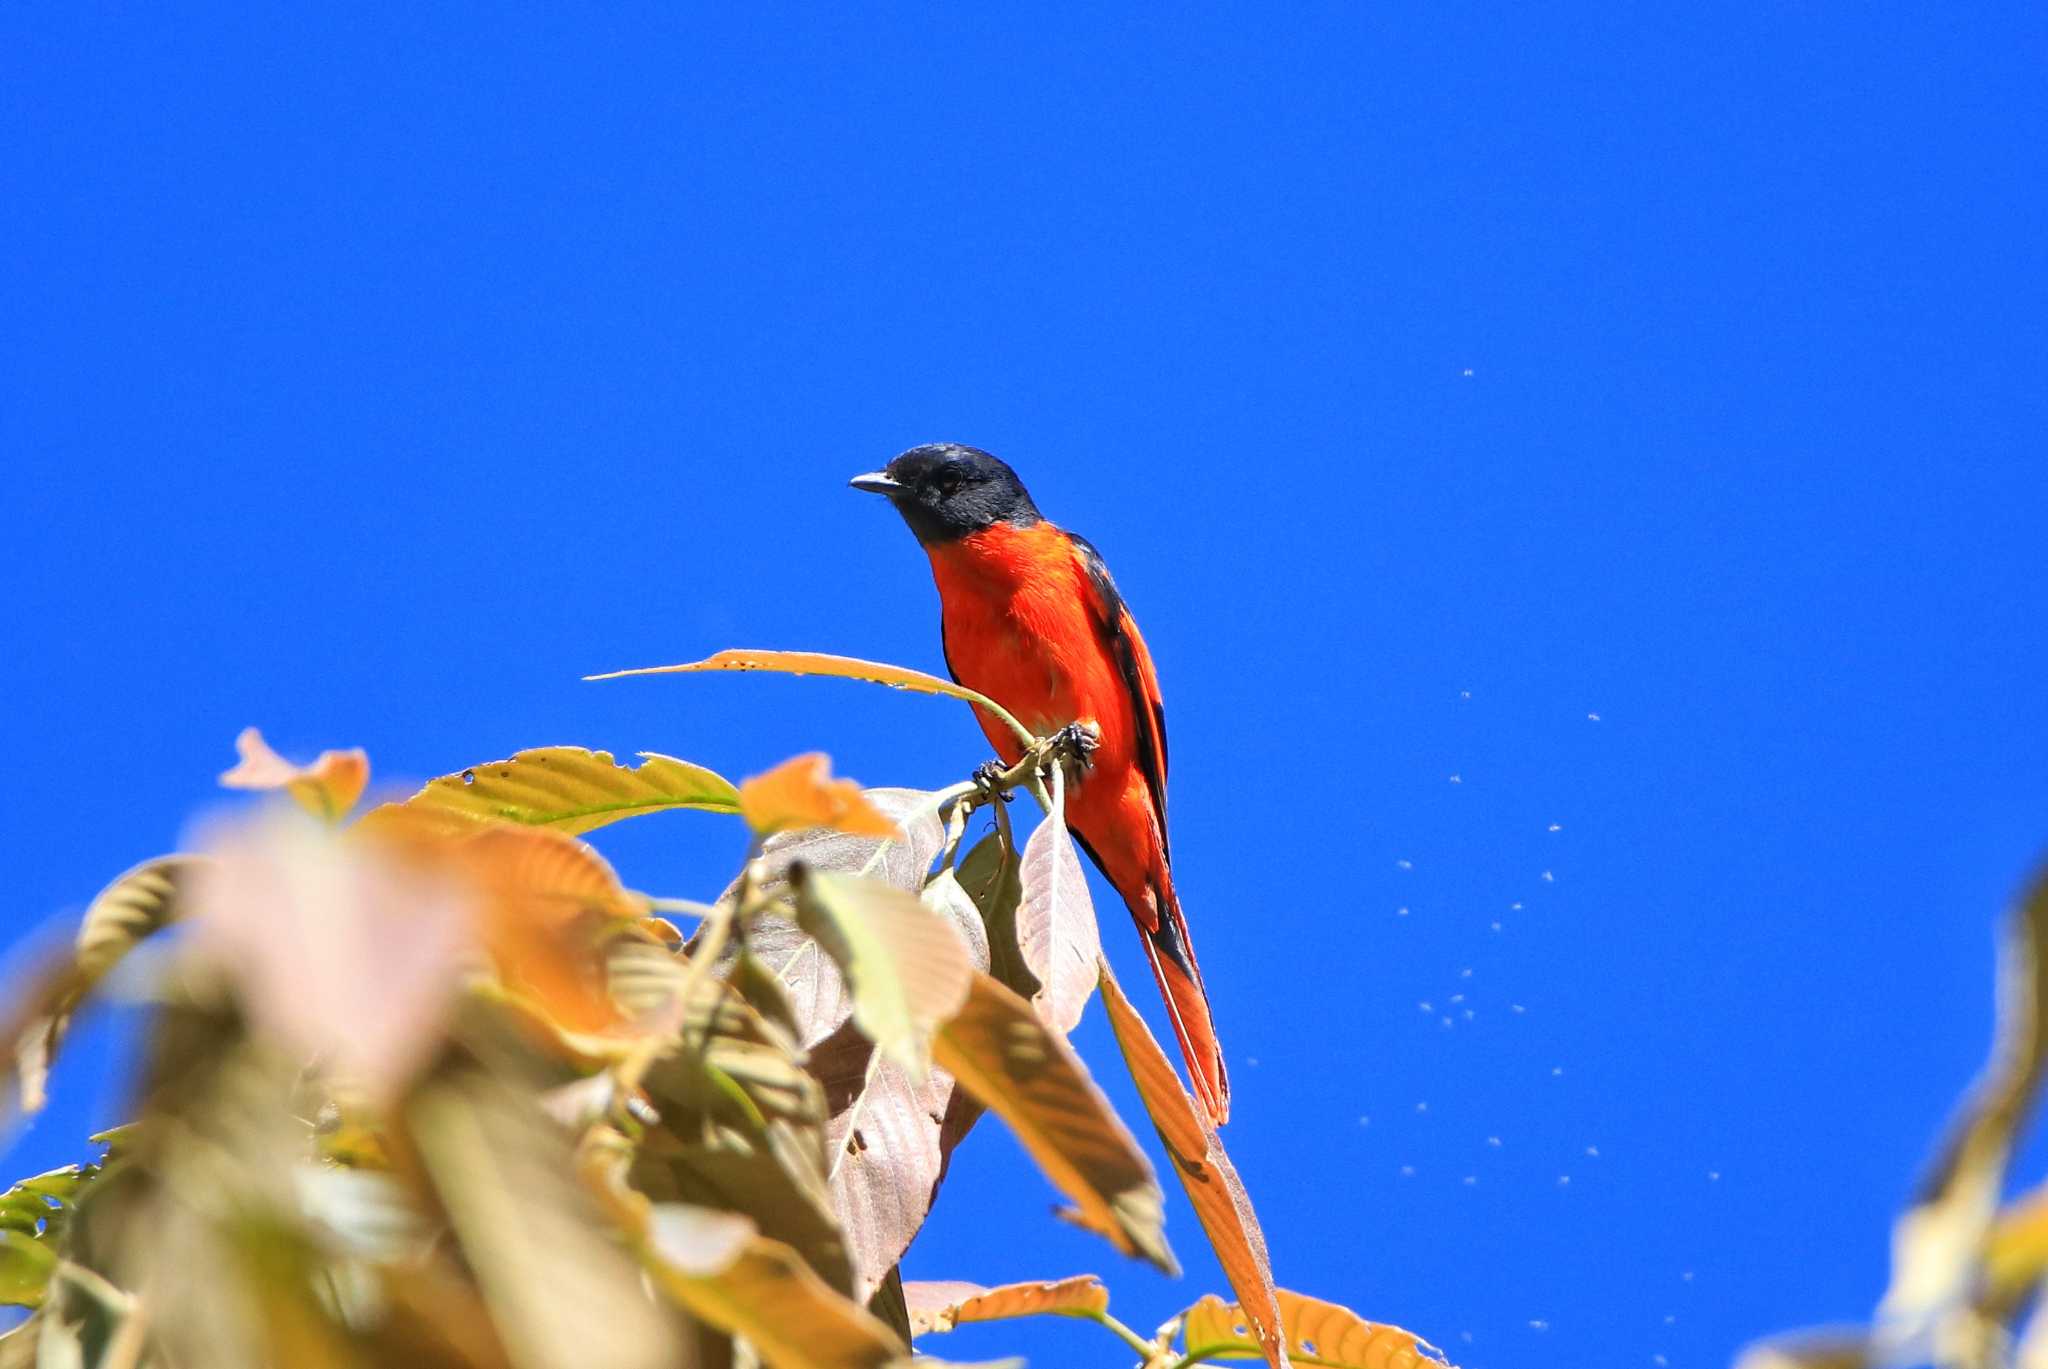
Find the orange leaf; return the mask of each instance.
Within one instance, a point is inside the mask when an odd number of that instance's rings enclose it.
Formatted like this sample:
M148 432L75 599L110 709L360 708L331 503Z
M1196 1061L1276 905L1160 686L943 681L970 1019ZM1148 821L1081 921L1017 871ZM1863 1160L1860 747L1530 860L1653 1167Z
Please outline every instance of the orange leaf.
M621 1015L607 992L599 935L609 926L641 918L647 910L645 899L624 889L609 864L583 841L550 828L493 825L465 841L458 848L482 894L479 932L506 982L533 994L557 1024L575 1031L596 1031L618 1025Z
M701 661L676 665L630 669L583 677L593 681L643 675L729 671L777 671L799 676L816 675L865 681L914 692L958 698L1009 728L1022 744L1028 745L1037 740L1016 718L995 701L962 685L913 669L825 653L773 650L727 649Z
M1044 1314L1083 1316L1107 1311L1108 1292L1096 1275L1079 1275L1056 1281L1015 1283L990 1289L964 1282L905 1282L904 1293L914 1334L951 1331L956 1325Z
M1204 1124L1175 1070L1103 961L1099 963L1102 998L1128 1068L1222 1267L1249 1318L1248 1326L1272 1369L1284 1369L1289 1363L1285 1326L1275 1290L1267 1248L1252 1204L1214 1129Z
M789 829L825 827L857 835L888 837L895 835L898 826L872 805L853 780L830 778L828 758L820 752L797 757L740 785L741 814L755 831L765 836Z
M337 821L351 810L367 785L369 765L366 753L359 748L346 751L326 750L310 765L296 767L269 747L256 727L245 728L235 740L240 761L218 778L224 787L251 790L285 789L300 805L315 816L330 821Z
M1399 1327L1367 1321L1343 1306L1282 1289L1275 1295L1287 1321L1294 1363L1346 1369L1443 1369L1444 1359L1428 1343ZM1188 1352L1210 1358L1257 1358L1262 1351L1241 1308L1209 1294L1187 1312L1182 1330Z

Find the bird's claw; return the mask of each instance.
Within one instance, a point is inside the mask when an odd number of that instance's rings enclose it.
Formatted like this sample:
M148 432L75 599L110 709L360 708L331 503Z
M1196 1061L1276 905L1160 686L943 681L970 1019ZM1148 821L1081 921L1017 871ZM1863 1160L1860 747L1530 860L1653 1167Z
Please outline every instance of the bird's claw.
M1000 762L992 759L984 762L975 769L971 777L984 803L993 802L1009 802L1013 796L1001 783L1006 769Z
M1083 771L1091 766L1093 754L1099 749L1101 742L1099 733L1093 725L1075 722L1067 725L1053 735L1055 750L1071 758Z

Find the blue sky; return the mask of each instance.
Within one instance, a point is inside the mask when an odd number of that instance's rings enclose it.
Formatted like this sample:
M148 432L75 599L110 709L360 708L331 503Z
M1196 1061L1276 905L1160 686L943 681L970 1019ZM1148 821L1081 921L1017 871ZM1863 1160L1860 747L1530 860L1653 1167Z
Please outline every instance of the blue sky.
M1994 917L2048 841L2043 578L2048 20L2038 6L1836 7L1050 7L1025 20L977 7L357 7L324 16L16 4L0 15L6 194L0 196L0 441L9 628L0 657L10 937L80 908L106 876L175 843L249 722L290 753L361 743L392 784L552 742L673 752L740 775L817 747L865 782L939 787L986 754L964 711L879 690L757 677L579 683L581 674L751 644L830 649L939 668L934 591L908 533L843 480L919 440L966 440L1011 459L1045 511L1103 548L1148 633L1170 703L1174 851L1238 1092L1228 1139L1262 1212L1281 1281L1427 1333L1468 1366L1714 1364L1756 1332L1863 1315L1882 1288L1887 1220L1987 1044ZM1046 1217L1052 1193L993 1125L965 1147L909 1275L995 1281L1096 1270L1143 1327L1221 1282L1177 1193L1169 1224L1190 1275L1174 1285ZM674 895L715 891L740 851L733 827L687 814L617 829L601 842L636 886ZM122 1108L104 1031L59 1074L56 1106L15 1144L14 1170L66 1161ZM935 1352L1110 1364L1120 1352L1083 1325L965 1331ZM1098 1009L1076 1039L1133 1116ZM1107 943L1128 980L1143 982L1135 941L1105 901Z

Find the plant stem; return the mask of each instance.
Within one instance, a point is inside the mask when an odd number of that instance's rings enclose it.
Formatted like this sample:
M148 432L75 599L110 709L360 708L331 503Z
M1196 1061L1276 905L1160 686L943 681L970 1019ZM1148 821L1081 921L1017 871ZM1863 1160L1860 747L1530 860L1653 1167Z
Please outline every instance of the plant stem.
M1160 1346L1142 1337L1138 1333L1105 1310L1076 1313L1095 1322L1113 1333L1139 1355L1143 1363L1150 1364L1161 1350Z

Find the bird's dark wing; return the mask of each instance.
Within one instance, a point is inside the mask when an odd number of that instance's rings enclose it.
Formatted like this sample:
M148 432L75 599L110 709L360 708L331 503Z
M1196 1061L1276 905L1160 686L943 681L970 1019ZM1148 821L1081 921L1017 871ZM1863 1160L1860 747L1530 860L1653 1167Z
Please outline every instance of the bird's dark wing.
M1115 662L1130 697L1137 728L1137 756L1158 816L1162 844L1165 840L1166 788L1168 758L1163 703L1151 656L1132 616L1098 550L1083 537L1069 533L1093 597L1092 609L1099 634Z

